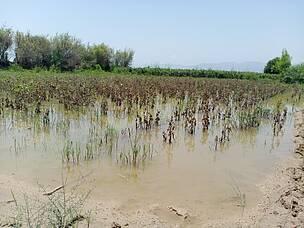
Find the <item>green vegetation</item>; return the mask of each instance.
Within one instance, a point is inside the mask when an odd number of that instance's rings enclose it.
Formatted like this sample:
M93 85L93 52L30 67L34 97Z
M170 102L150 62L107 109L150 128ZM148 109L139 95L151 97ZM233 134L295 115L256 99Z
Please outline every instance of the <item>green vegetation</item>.
M23 227L35 228L42 227L62 227L60 228L77 227L81 222L87 226L85 227L90 227L90 214L91 212L85 209L85 204L90 192L80 195L76 193L77 188L79 188L79 184L78 184L67 189L67 182L50 192L48 192L42 187L43 195L39 196L40 195L30 196L32 195L24 193L23 196L18 197L11 191L13 200L10 202L12 205L11 212L8 216L0 217L0 227L14 227L18 228Z
M38 71L62 72L67 71L105 71L122 74L148 75L159 76L193 77L212 78L239 79L247 79L254 80L263 79L280 80L287 83L301 83L304 81L303 76L303 69L302 65L296 66L291 66L291 58L286 49L283 49L281 57L277 57L270 60L266 65L263 73L229 71L188 69L170 69L145 67L141 68L130 68L134 57L134 51L130 49L120 50L115 50L103 43L91 45L84 45L81 40L74 37L66 33L62 34L58 34L53 37L49 37L42 35L33 35L29 33L15 32L8 28L2 27L0 30L0 68L8 68L9 70L20 71L23 69Z
M304 63L303 63L301 64L300 64L292 66L287 70L283 74L283 81L287 83L304 83Z
M291 57L288 53L286 49L283 49L281 57L277 57L273 59L270 60L265 67L264 72L265 73L275 75L283 82L288 83L304 83L304 63L303 63L296 65L292 65L291 62Z
M8 28L2 27L0 30L0 68L7 67L11 65L16 65L25 69L42 68L46 70L59 71L71 71L79 69L101 69L106 71L110 71L115 67L128 67L131 65L135 52L129 49L121 50L115 50L104 44L88 45L84 45L81 40L74 37L66 33L62 34L58 34L53 37L49 37L42 35L33 35L29 33L15 32Z
M264 73L275 74L281 74L283 73L291 67L291 57L288 53L286 49L283 49L281 57L277 57L268 61L264 69Z
M283 49L281 57L277 57L269 61L265 67L264 73L231 71L209 70L189 69L184 69L156 68L147 67L137 68L125 68L117 67L113 69L113 72L121 74L149 75L158 76L168 76L183 77L206 78L236 79L247 79L252 80L267 79L276 80L287 83L303 83L304 79L303 74L304 74L304 70L303 64L292 66L291 63L291 57L288 53L286 49Z
M224 71L216 70L205 70L189 69L185 69L155 68L145 67L143 68L115 68L113 71L114 73L125 74L146 75L161 76L189 77L200 78L212 78L235 79L247 79L251 80L264 79L271 79L276 80L281 78L275 75L251 72Z
M48 68L51 66L52 56L51 42L47 38L43 36L33 36L29 33L25 34L18 31L15 36L15 63L23 68L27 69L31 69L35 67Z

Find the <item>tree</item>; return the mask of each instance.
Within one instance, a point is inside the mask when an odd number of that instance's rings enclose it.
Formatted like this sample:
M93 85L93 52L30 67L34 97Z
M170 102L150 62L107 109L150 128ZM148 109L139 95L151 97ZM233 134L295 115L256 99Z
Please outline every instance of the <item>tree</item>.
M125 51L118 50L115 52L114 63L116 67L130 67L132 63L134 55L134 51L129 49L127 50L123 50Z
M287 70L291 65L291 57L288 53L286 49L283 49L280 61L280 66L281 72L283 72Z
M80 67L84 69L89 69L95 66L96 64L96 59L95 54L93 48L89 45L87 45L83 50L83 52L81 54L81 63Z
M17 65L27 69L31 69L37 67L66 71L74 70L78 68L88 69L93 68L98 69L102 69L106 71L111 71L115 67L130 67L132 63L134 55L134 51L127 49L122 51L120 50L115 51L104 43L92 46L88 45L86 46L78 39L66 33L62 34L58 34L51 38L40 35L32 35L28 33L17 32L15 33L10 29L2 27L0 30L0 66L9 66L9 54L13 53L15 57L14 61ZM11 52L9 50L14 47Z
M43 67L49 68L51 65L51 44L48 38L44 36L40 36L36 35L34 36L28 33L25 34L21 32L17 32L15 38L15 62L24 68L29 69L36 67Z
M275 58L268 61L264 69L264 73L277 74L281 73L280 72L280 58L278 57Z
M9 56L8 58L10 48L12 47L13 41L13 32L11 29L3 27L1 27L0 30L0 67L4 67L9 65Z
M268 61L264 69L264 73L276 74L280 74L286 71L291 65L291 57L288 53L286 49L284 49L283 48L281 57L277 57Z
M59 68L61 70L65 71L69 70L73 70L79 67L80 67L81 63L82 54L84 53L85 49L84 45L82 44L80 40L73 37L67 33L63 34L58 34L51 40L52 46L52 62L54 66Z
M300 64L292 66L286 70L283 74L283 81L287 83L296 83L296 82L300 83L304 83L304 63Z
M99 64L102 69L106 71L110 71L111 70L113 66L113 62L114 50L106 45L107 44L101 43L103 44L96 45L93 47L93 51L95 55L96 60L96 64Z

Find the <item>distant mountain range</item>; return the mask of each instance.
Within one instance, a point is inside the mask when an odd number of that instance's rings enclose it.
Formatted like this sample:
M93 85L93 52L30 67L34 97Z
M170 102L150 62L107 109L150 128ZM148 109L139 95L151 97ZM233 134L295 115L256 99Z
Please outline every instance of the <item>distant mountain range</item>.
M256 72L263 72L264 67L266 63L259 62L255 62L251 61L253 62L230 62L210 63L203 63L198 65L188 66L169 64L165 64L153 65L155 66L163 68L184 69L209 69L216 70L235 71Z

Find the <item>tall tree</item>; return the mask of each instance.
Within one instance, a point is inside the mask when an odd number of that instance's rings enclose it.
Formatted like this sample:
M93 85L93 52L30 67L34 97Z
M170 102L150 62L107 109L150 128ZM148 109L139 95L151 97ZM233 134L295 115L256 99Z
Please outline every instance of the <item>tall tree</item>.
M129 49L126 49L122 51L120 50L116 50L114 60L115 66L120 67L130 67L132 63L134 55L134 51Z
M93 47L89 45L87 45L83 50L81 54L81 63L80 67L84 69L89 69L96 65L96 58Z
M291 65L291 57L288 53L286 49L284 49L283 48L282 53L280 61L280 68L282 72L286 71Z
M85 48L81 41L72 36L67 33L63 34L58 34L51 40L52 44L52 62L54 66L64 71L69 70L73 70L80 67L81 63L82 53L84 53Z
M9 65L9 56L8 58L10 48L12 47L13 41L13 32L11 29L3 27L1 27L0 30L0 67Z
M96 58L96 63L99 64L102 69L106 71L110 71L112 69L113 65L114 50L106 45L107 44L101 43L103 44L95 45L93 48L94 53Z
M34 36L28 33L17 32L15 38L15 55L16 57L15 62L24 68L29 69L36 67L44 67L49 68L51 64L51 44L48 38L44 36L40 36L36 35Z

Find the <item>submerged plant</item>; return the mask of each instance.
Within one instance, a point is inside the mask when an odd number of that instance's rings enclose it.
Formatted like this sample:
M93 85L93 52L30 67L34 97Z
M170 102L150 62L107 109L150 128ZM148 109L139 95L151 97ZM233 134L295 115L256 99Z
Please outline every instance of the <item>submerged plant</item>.
M67 141L64 146L62 153L62 162L67 163L79 164L81 157L81 152L80 145L76 143L74 146L72 141Z
M147 160L151 160L153 157L154 150L152 144L140 144L139 142L138 135L133 136L130 129L128 129L128 133L130 148L127 152L123 151L119 154L119 157L117 161L120 164L127 167L138 168L141 166L144 166Z

